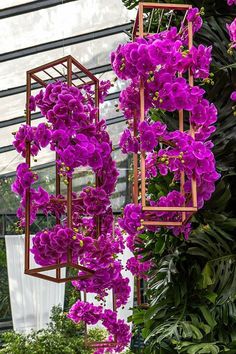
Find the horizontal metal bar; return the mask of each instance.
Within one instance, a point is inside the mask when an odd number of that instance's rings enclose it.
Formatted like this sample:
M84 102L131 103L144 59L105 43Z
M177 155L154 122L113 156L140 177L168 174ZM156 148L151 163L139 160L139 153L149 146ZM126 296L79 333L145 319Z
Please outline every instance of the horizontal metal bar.
M65 267L75 268L91 274L93 274L96 272L93 270L91 270L85 267L78 264L73 264L69 262L64 262L66 263L57 264L46 266L39 267L37 268L33 268L25 270L26 273L27 271L27 274L34 274L40 272L48 271L51 270L55 270L61 268L67 268Z
M191 6L193 5L183 4L177 4L159 3L152 3L144 2L144 3L140 3L140 5L142 4L143 8L149 8L154 9L152 8L159 9L163 9L178 10L182 11L187 10L193 7Z
M156 212L160 211L175 212L193 212L197 211L197 208L193 207L165 207L159 206L161 207L150 206L146 206L148 207L142 207L142 210L145 211L151 211Z
M17 217L16 213L14 212L10 212L4 213L0 212L0 217L7 217L12 216L10 217L14 216ZM120 210L118 210L114 211L113 209L113 214L115 215L119 215L123 212ZM36 217L43 216L46 218L48 217L45 214L41 213L37 213L36 215L38 216ZM55 166L55 162L54 164L51 166ZM33 167L32 169L34 169ZM15 173L14 174L15 176Z
M29 2L25 4L15 6L6 8L1 10L0 13L0 19L2 19L20 15L40 10L55 6L60 5L71 2L78 1L76 0L63 0L63 4L61 0L37 0L39 1Z
M106 341L98 342L92 342L86 341L85 344L86 347L93 348L102 348L115 347L117 346L117 342L110 342Z
M58 268L64 268L68 266L70 264L65 263L58 264L56 264L48 266L40 267L32 269L29 269L25 270L25 273L31 275L29 274L34 274L38 272L42 272L52 270L56 270Z
M174 222L168 221L144 221L140 224L144 225L159 226L181 226L184 224L181 222L176 222L172 221Z
M58 283L57 279L54 277L39 273L34 273L32 274L27 271L25 271L24 274L32 276L46 280L51 281L57 283Z
M25 116L21 116L19 117L14 118L7 120L3 120L5 121L0 122L0 128L2 128L18 124L25 123L26 119L26 117ZM106 96L105 101L108 101L113 100L119 98L120 91L107 95L107 98ZM39 112L35 113L34 112L31 116L31 120L34 120L39 119L43 117L41 113ZM107 122L112 120L113 118L109 119L108 118ZM0 149L0 154L1 152L1 147ZM111 124L113 123L108 123Z
M131 29L132 27L132 22L128 23L92 32L78 35L71 37L54 41L33 46L13 51L1 54L0 55L0 62L3 62L13 60L24 57L56 49L80 43L97 39L102 38L113 35L118 34Z

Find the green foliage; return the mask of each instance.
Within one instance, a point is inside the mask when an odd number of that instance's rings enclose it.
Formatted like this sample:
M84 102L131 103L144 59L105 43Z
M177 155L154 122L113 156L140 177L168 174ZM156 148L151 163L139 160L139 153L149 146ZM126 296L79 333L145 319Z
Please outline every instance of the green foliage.
M89 354L93 351L85 347L84 342L84 329L82 325L77 325L67 318L60 307L55 307L52 309L51 320L46 329L41 330L37 332L33 331L27 335L20 334L13 331L10 331L2 334L3 347L0 351L1 354L12 354L10 353L19 354L73 354ZM98 328L89 330L88 339L98 341L105 339L106 333Z
M188 242L176 239L162 231L154 238L150 239L150 235L142 235L145 248L145 258L151 258L155 265L150 274L147 294L150 300L150 307L146 309L135 309L133 319L135 324L144 326L142 333L145 340L147 353L162 353L161 350L166 350L170 353L222 353L230 348L235 340L236 332L236 305L235 301L236 289L236 248L233 234L215 225L199 225L192 234ZM228 226L228 219L226 225Z
M10 331L1 334L0 339L3 343L3 347L0 351L1 354L77 354L92 354L95 350L86 347L84 342L85 338L85 330L83 324L74 324L66 315L59 306L57 307L53 307L51 314L50 321L46 328L39 331L33 331L27 335L22 334ZM88 330L88 335L87 337L88 341L104 341L107 337L106 331L95 327ZM122 354L132 354L132 352L128 349Z

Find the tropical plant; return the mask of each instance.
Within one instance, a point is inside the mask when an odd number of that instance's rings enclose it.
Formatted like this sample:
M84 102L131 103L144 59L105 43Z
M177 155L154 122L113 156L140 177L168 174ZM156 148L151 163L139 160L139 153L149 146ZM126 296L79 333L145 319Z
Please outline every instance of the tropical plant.
M214 150L218 170L222 176L211 199L202 210L197 213L193 220L194 229L188 241L175 238L163 229L153 239L153 234L145 234L141 235L144 251L141 251L145 260L151 259L154 265L150 273L147 294L150 305L148 309L136 308L132 319L137 327L142 327L142 335L145 341L143 352L152 354L179 353L193 354L202 353L236 353L236 252L235 245L236 215L234 206L236 195L236 176L235 172L236 160L236 121L233 115L230 94L235 89L236 63L236 53L231 56L227 53L229 38L226 28L226 23L231 23L236 14L236 7L228 7L225 0L199 0L173 1L169 0L161 2L176 3L189 3L200 8L204 6L205 10L204 23L201 31L196 34L194 39L196 44L213 45L211 70L214 76L214 85L205 83L204 88L207 92L208 99L216 105L219 113L216 132L213 134ZM133 0L122 0L129 10L133 8L140 2ZM157 194L165 185L159 181L158 191L151 191ZM168 115L161 115L161 121L169 120ZM160 114L154 110L153 114L160 118Z

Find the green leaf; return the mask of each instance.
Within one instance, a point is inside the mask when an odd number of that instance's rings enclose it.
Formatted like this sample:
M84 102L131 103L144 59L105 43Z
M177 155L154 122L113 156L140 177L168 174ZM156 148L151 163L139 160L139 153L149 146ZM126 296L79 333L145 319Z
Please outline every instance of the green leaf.
M217 296L217 293L211 292L207 292L209 293L205 294L205 296L211 303L215 304L215 302L217 298L218 294Z
M165 238L163 237L159 237L156 242L155 245L155 253L160 254L162 254L165 248Z
M211 313L207 307L202 305L203 306L199 306L199 308L204 317L206 321L212 329L217 325L217 323L213 317Z
M236 68L236 63L232 63L234 64L231 64L224 66L220 68L219 69L219 70L223 70L227 69Z
M214 284L215 280L214 278L214 274L212 270L211 265L208 263L207 262L202 272L202 280L201 285L200 287L204 289L208 287L210 285Z

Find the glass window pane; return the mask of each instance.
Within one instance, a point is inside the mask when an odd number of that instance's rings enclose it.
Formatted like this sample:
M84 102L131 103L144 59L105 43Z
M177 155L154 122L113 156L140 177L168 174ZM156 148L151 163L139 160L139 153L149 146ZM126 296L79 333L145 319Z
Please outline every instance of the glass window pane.
M119 99L114 99L116 100L105 101L101 106L101 118L109 119L115 117L116 117L121 115L121 113L117 108L118 102L119 104Z
M25 4L31 2L38 1L36 0L1 0L1 5L0 9L3 10L3 9L19 5Z
M126 34L122 33L114 35L70 46L41 53L1 63L0 70L0 90L18 86L25 84L26 71L43 64L67 55L72 55L87 68L95 67L111 63L110 62L110 52L116 48L121 43L127 41L128 38Z
M108 1L106 0L88 0L86 1L74 1L60 5L12 17L7 18L0 21L0 33L7 33L7 36L1 36L1 53L8 52L52 41L70 37L103 29L130 22L130 14L121 1L113 0Z

